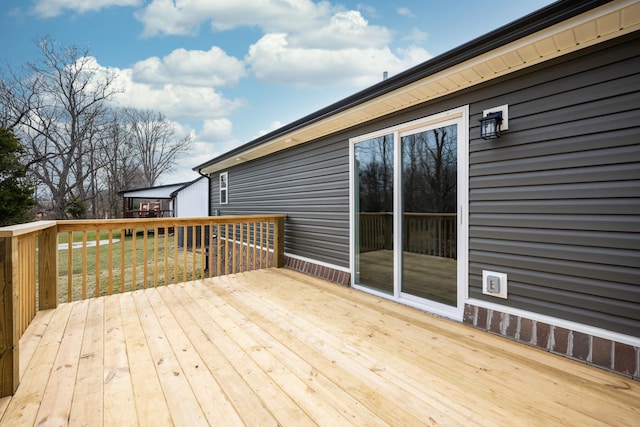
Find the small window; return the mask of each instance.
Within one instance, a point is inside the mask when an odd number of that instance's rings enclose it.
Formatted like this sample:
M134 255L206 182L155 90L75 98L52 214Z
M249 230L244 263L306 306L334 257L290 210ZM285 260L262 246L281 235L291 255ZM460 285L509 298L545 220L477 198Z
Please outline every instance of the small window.
M220 200L220 204L227 204L228 202L228 172L224 172L219 175Z

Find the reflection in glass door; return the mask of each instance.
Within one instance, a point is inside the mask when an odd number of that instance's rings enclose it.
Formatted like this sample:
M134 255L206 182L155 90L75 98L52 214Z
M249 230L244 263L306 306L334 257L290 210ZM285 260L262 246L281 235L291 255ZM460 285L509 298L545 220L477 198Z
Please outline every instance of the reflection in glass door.
M402 269L401 292L407 294L455 307L457 303L457 196L458 161L457 156L457 123L441 127L435 127L409 134L404 134L401 138L402 166Z
M394 173L394 149L393 134L370 139L357 143L354 150L355 168L354 186L356 190L355 203L355 283L388 294L394 294L394 237L393 233Z

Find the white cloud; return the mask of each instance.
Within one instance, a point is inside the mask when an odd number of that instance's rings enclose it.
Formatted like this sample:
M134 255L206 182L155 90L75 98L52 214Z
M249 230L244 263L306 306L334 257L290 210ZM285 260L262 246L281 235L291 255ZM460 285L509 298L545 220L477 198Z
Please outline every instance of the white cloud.
M204 119L202 130L198 137L208 141L224 141L231 138L233 125L229 119L225 118L221 118L217 119Z
M283 126L283 123L279 121L275 121L271 122L268 129L263 129L259 131L257 136L255 137L259 137L267 134Z
M297 46L311 49L315 48L336 49L340 49L346 46L353 48L368 48L382 46L389 44L392 38L389 30L383 27L377 26L370 26L358 11L347 11L335 13L327 24L315 29L310 29L292 36L290 42Z
M413 17L414 15L410 9L405 7L401 7L397 9L397 13L402 16Z
M171 0L153 0L143 9L137 12L136 17L144 26L143 37L151 37L161 34L182 35L195 34L203 22L210 22L213 29L220 31L243 26L258 27L267 32L294 31L300 31L317 26L316 21L330 16L331 6L326 2L315 3L309 0L262 0L258 2L254 0L185 0L178 2Z
M43 18L48 18L60 15L65 9L82 13L99 11L101 9L113 6L137 6L141 4L141 0L36 0L32 10L33 13Z
M395 54L387 47L373 48L345 48L337 50L323 49L310 49L289 46L287 34L267 34L250 47L247 61L258 78L272 83L291 84L303 87L317 87L329 85L346 85L362 87L379 81L384 71L394 74L425 60L430 57L427 51L418 47L410 47Z
M369 24L360 11L347 9L324 2L315 3L309 0L262 0L258 3L253 0L185 0L178 2L170 0L153 0L135 16L144 24L143 36L163 34L194 34L204 22L210 22L213 29L220 31L241 26L257 27L264 32L263 36L249 47L245 60L246 64L257 78L268 82L294 85L298 87L348 86L361 87L380 81L383 71L396 73L429 58L428 51L415 47L393 52L389 47L393 40L393 34L388 28ZM134 66L135 78L141 81L188 84L187 81L214 86L233 84L233 77L244 71L235 60L221 51L204 52L175 51L164 58L150 58ZM203 73L219 60L224 64L219 72ZM420 34L413 32L414 42L419 42Z
M176 84L192 86L227 86L237 84L240 78L246 75L244 64L240 60L228 55L219 47L213 46L209 51L177 49L161 59L157 57L152 57L138 62L134 65L132 78L137 82L155 84Z
M416 43L423 43L427 40L428 36L429 35L425 32L419 29L414 27L407 35L401 39Z
M118 84L124 89L124 93L120 94L116 97L119 104L141 109L150 109L164 113L167 117L180 118L200 118L223 117L228 115L244 103L240 100L230 100L210 87L199 87L169 84L157 85L151 85L135 81L132 77L131 69L122 70L118 79Z
M363 12L369 16L373 17L377 17L378 13L375 7L369 4L359 3L356 6L359 11Z
M159 82L155 84L137 81L131 68L122 69L105 67L96 62L95 58L91 58L94 64L91 68L97 76L111 74L115 76L113 87L119 91L111 100L121 107L130 107L140 109L148 109L160 112L172 120L181 119L206 119L226 117L240 107L246 103L242 99L228 99L211 87L207 86L191 86Z

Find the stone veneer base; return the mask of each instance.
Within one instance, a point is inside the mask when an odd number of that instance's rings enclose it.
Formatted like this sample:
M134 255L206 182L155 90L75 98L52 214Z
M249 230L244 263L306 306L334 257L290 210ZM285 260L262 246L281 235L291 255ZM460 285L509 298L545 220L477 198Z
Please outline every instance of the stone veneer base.
M290 257L285 255L285 268L289 268L301 272L344 286L350 286L350 273L339 270Z
M465 304L463 322L474 327L509 338L516 341L617 373L640 380L640 348L626 344L567 329L557 326L523 317L481 307Z

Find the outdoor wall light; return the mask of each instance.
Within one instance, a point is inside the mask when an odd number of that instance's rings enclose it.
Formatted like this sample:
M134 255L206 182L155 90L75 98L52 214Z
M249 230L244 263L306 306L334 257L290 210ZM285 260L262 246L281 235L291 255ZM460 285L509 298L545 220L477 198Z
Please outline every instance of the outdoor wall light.
M502 111L494 112L488 114L484 117L479 120L481 124L481 138L487 140L499 138L501 135Z
M481 138L485 140L496 139L500 137L503 131L508 129L509 116L508 111L508 104L507 104L489 109L483 111L483 117L479 120L480 122Z

